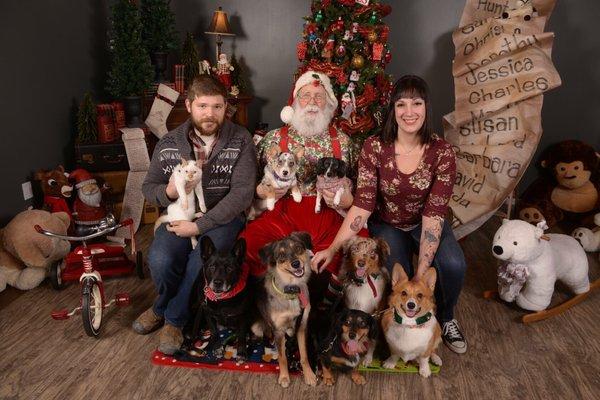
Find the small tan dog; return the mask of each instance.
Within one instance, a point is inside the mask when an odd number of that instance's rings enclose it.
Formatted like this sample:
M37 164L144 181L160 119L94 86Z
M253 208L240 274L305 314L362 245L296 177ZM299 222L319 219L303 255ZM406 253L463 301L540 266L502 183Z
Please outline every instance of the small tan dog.
M436 365L442 365L442 361L435 351L441 342L441 328L435 316L435 308L434 291L436 279L436 270L432 266L428 269L420 280L409 280L402 266L396 262L392 274L392 293L388 301L389 307L382 319L382 328L391 353L390 357L383 363L383 368L394 369L399 357L406 362L416 360L419 365L419 374L424 377L429 377L431 373L429 363L430 359Z

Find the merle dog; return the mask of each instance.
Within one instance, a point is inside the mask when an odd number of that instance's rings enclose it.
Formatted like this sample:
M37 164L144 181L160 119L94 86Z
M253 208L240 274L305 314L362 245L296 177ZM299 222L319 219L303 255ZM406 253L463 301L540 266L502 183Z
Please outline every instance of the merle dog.
M249 267L242 267L245 255L246 244L244 239L238 239L230 251L218 252L209 236L203 236L200 242L203 267L196 281L192 295L195 306L195 317L192 332L192 338L198 337L200 325L204 319L211 332L211 340L210 347L215 350L215 354L221 354L223 345L218 335L218 326L222 326L233 330L237 337L237 360L244 362L247 358L247 337L251 321L250 310L251 301L250 292L250 287L247 282Z

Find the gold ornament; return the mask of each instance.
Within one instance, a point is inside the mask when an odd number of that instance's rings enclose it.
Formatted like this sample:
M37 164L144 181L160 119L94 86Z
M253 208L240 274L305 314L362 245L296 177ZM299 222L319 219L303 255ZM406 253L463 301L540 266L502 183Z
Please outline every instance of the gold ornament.
M351 64L353 68L358 69L362 69L364 66L365 60L363 56L361 55L354 55L351 61Z
M376 32L374 31L368 32L367 39L369 43L374 43L378 38L378 36Z

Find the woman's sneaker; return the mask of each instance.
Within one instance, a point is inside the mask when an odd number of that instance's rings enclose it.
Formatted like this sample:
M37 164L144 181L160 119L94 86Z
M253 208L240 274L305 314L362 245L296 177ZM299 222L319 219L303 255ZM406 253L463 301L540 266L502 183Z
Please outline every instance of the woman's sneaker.
M456 319L443 323L442 330L442 338L447 347L451 349L454 353L462 354L467 351L467 342L462 333L459 325Z

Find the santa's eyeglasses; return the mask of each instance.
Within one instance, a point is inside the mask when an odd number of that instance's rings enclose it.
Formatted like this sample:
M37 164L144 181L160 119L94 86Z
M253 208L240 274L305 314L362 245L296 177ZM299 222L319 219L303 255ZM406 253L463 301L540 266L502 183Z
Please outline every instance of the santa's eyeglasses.
M310 103L312 99L316 104L321 104L325 101L325 97L324 95L319 93L314 95L312 95L308 93L303 93L305 94L299 95L299 97L300 101L304 103Z

